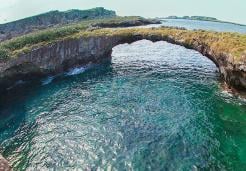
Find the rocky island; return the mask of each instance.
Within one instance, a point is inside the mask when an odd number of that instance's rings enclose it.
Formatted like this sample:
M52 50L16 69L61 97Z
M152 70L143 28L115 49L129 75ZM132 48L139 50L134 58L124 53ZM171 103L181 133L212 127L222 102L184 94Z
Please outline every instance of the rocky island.
M56 10L30 17L15 21L4 24L0 24L0 41L6 40L11 38L14 37L25 34L35 31L44 29L56 26L62 26L62 25L74 23L88 19L92 19L107 18L116 17L116 12L114 11L108 10L101 7L97 7L99 8L95 8L87 10L80 10L74 9L66 11L60 11Z
M112 49L119 44L132 43L136 41L145 39L153 42L164 41L197 51L212 61L218 67L221 77L229 88L237 90L240 92L246 92L246 35L238 33L208 31L200 30L187 30L183 28L171 27L157 27L153 28L137 27L152 24L160 24L159 20L145 18L137 16L121 17L116 15L116 12L102 8L96 8L89 10L71 10L63 12L55 11L0 25L0 91L2 95L8 91L10 87L21 82L31 82L54 75L66 72L72 68L83 66L89 64L100 64L106 60L111 60L112 56ZM189 17L183 17L183 19L210 21L220 22L215 18L195 16ZM0 164L3 170L12 170L7 161L0 155ZM171 16L170 19L179 19L179 17ZM82 123L78 121L78 126ZM54 105L56 110L58 107ZM178 96L178 102L180 97Z
M217 22L222 23L226 23L238 25L242 26L246 26L244 24L240 24L226 21L223 21L213 17L201 16L183 16L179 17L181 16L177 16L173 15L175 16L170 16L162 18L157 18L160 19L177 19L190 20L205 21Z
M218 19L213 17L199 16L185 16L181 17L177 16L167 16L169 17L165 17L165 19L183 19L194 20L209 21L220 21Z
M137 17L120 17L110 19L88 20L74 25L70 25L63 27L41 31L29 34L0 43L0 80L1 90L5 89L17 81L31 79L61 72L63 72L72 67L93 62L100 62L102 59L110 57L113 47L119 44L126 43L130 43L138 40L145 39L153 41L166 41L170 43L177 44L198 51L212 60L218 67L223 78L228 85L239 90L246 90L246 35L235 33L221 33L205 31L201 30L191 31L183 29L166 27L158 28L114 28L119 27L149 24L152 21Z

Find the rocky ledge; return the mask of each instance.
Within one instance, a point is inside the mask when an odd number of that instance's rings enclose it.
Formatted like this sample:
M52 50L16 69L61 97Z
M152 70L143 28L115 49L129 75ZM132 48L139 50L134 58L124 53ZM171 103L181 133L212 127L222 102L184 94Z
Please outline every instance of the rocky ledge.
M22 51L18 50L19 53L14 57L0 60L0 86L2 90L7 88L20 80L28 80L52 74L63 72L72 67L90 63L98 63L106 58L110 58L113 47L119 44L126 43L131 43L138 40L146 39L152 41L167 41L167 42L183 46L187 48L196 50L213 61L218 67L222 77L229 86L238 90L246 91L246 35L243 35L235 33L222 33L202 31L203 30L191 31L182 29L170 28L133 28L125 29L118 28L116 29L99 29L88 31L84 31L78 34L54 41L40 44L28 45L24 49L30 48L30 51Z
M161 24L161 21L159 20L151 19L147 19L140 17L133 20L124 21L114 22L101 22L90 25L95 28L99 27L102 28L112 28L123 27L127 27L140 26L152 24Z

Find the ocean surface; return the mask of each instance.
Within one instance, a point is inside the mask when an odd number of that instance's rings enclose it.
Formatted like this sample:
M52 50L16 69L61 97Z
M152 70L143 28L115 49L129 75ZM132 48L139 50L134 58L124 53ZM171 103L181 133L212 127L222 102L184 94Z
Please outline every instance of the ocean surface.
M49 77L34 83L27 83L19 81L14 87L10 87L8 94L0 96L0 151L10 162L15 170L131 170L138 171L147 170L246 170L246 101L241 98L235 97L222 89L218 69L210 60L195 51L161 41L155 43L145 40L129 44L118 45L113 49L112 60L100 65L91 65L74 68L63 74Z
M223 23L207 21L190 20L182 19L164 19L160 21L162 21L162 24L150 25L141 27L153 27L168 26L179 27L183 27L190 30L199 29L211 31L226 32L236 32L246 34L246 25L240 25L229 23Z

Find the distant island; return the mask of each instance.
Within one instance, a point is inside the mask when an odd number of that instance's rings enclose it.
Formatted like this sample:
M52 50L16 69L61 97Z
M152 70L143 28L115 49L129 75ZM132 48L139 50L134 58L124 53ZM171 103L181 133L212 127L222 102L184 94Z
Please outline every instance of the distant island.
M181 17L177 16L169 16L165 18L168 19L183 19L196 20L211 21L220 21L218 19L213 17L199 16L185 16Z
M167 16L169 17L159 18L160 19L182 19L191 20L206 21L216 22L225 23L234 24L242 26L246 26L246 25L242 24L235 23L231 22L223 21L213 17L201 16L180 16L182 17L178 16Z

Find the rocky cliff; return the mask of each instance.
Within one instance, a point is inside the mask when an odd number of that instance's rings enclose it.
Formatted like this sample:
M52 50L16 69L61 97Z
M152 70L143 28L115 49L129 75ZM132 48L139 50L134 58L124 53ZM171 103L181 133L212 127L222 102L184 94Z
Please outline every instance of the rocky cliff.
M228 85L239 90L246 90L246 35L208 32L202 31L192 31L168 28L160 28L152 29L137 28L119 29L99 29L80 33L65 39L39 46L33 46L30 52L20 54L16 57L5 60L1 60L0 65L0 82L1 88L6 88L18 80L27 80L44 76L48 74L53 74L62 72L72 67L89 63L98 63L106 58L110 58L113 46L123 43L130 43L138 40L145 39L153 41L166 41L170 43L177 44L198 51L205 56L212 60L218 67L222 77ZM237 43L240 38L244 40L238 44ZM233 37L226 39L229 35ZM208 40L212 41L210 44Z
M96 8L87 10L77 10L77 9L61 12L63 11L52 11L42 14L26 18L12 22L4 24L0 24L0 41L2 41L14 37L28 33L32 32L33 31L43 29L57 25L62 25L70 23L78 22L84 20L103 18L117 17L115 11L107 10L101 7Z

